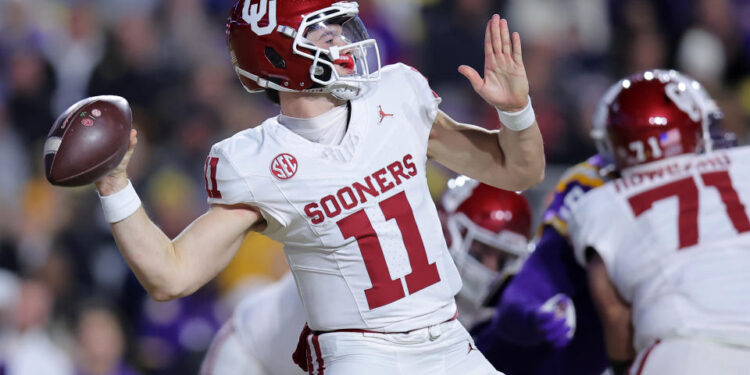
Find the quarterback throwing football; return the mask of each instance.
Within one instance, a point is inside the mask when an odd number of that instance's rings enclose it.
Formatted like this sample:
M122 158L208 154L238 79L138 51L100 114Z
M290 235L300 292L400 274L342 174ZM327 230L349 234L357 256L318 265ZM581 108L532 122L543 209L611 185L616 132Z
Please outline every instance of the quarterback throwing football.
M190 294L214 277L230 261L247 231L255 230L284 243L286 256L302 301L310 333L302 338L307 344L307 357L297 363L312 374L489 374L497 372L476 349L464 328L456 320L455 296L462 283L445 244L436 210L427 188L425 165L428 155L453 170L500 188L519 191L535 185L543 178L544 162L542 142L528 95L528 82L522 61L520 36L509 32L507 22L495 14L486 26L484 76L467 66L458 68L484 100L497 108L504 129L490 132L475 126L459 124L438 109L440 99L416 70L401 64L381 67L378 49L357 16L359 6L352 1L310 0L240 0L234 5L226 30L231 59L242 84L250 92L265 92L280 104L281 114L214 145L205 163L205 177L210 209L171 241L148 217L125 173L130 153L116 170L95 184L119 248L145 289L157 300L167 300ZM130 154L137 142L132 133Z

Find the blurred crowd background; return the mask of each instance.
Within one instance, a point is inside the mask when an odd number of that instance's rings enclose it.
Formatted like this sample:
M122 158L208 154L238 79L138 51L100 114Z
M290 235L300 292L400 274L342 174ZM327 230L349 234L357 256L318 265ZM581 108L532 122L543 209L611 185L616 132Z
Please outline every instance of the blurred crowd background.
M67 107L87 95L114 94L126 97L132 106L140 141L129 173L151 217L172 237L207 208L203 174L204 159L213 143L280 112L263 96L244 93L231 68L224 40L224 26L232 0L0 0L0 374L194 374L214 333L241 296L281 276L287 268L279 245L257 235L250 236L227 271L193 296L163 304L149 300L118 253L92 187L65 189L51 187L43 177L42 145L53 120ZM545 141L549 169L545 184L527 193L535 209L537 223L546 198L561 170L595 153L589 134L593 109L606 88L622 76L648 68L675 68L703 82L724 111L724 128L737 134L741 144L747 143L750 112L750 0L458 0L452 1L360 0L361 17L378 43L385 63L404 62L420 69L443 99L442 109L458 120L493 128L499 126L493 109L483 102L456 69L462 63L482 69L484 25L494 11L509 19L511 30L520 31L535 110ZM450 173L435 165L430 176L436 199Z

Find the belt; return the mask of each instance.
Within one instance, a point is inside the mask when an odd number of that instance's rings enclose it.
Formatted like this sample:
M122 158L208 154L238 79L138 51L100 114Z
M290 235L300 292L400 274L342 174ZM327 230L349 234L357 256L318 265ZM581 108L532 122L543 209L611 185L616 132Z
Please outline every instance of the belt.
M319 335L329 333L345 332L360 333L388 334L408 334L421 329L427 328L429 327L423 327L405 331L387 332L367 330L363 329L341 329L326 331L310 331L315 335ZM458 311L456 311L454 315L450 318L438 324L441 324L456 320L458 316Z
M310 352L307 338L311 335L317 336L328 333L343 332L363 333L386 334L408 334L415 331L426 328L430 329L432 326L398 332L383 332L361 329L342 329L327 331L312 331L306 323L299 337L298 344L292 356L294 363L307 372L310 365ZM450 318L438 324L442 324L456 320L458 316L458 310L451 318ZM429 333L432 337L432 332Z

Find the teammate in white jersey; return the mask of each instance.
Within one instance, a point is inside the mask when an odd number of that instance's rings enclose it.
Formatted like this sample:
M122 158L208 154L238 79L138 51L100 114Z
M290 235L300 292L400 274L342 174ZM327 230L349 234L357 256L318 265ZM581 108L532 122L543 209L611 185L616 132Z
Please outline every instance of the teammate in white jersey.
M612 155L622 176L584 195L573 209L569 223L570 235L578 261L587 267L592 295L602 318L609 357L620 364L635 360L629 367L630 374L745 374L750 366L750 276L750 219L746 204L750 201L750 147L715 150L710 140L709 117L701 98L690 86L698 86L673 71L644 71L621 81L609 107L607 122L607 138Z
M243 299L236 307L232 316L222 327L214 339L202 365L200 375L296 375L305 373L292 360L291 356L297 344L300 329L306 324L304 310L291 274L287 274L282 279Z
M453 170L503 189L522 190L537 184L544 175L544 159L541 137L531 106L518 33L510 34L507 22L495 14L486 27L484 78L468 65L459 68L482 98L498 109L503 131L491 131L455 122L438 109L439 99L419 73L401 64L381 68L377 46L359 20L356 2L321 0L240 0L234 5L226 30L230 54L243 86L250 91L266 91L280 102L281 114L214 145L206 162L206 182L211 208L172 241L148 219L125 173L130 154L113 173L96 183L118 246L143 286L155 299L166 300L192 293L225 267L248 231L257 230L282 243L300 295L311 334L305 337L310 351L297 363L310 372L337 374L492 373L496 372L473 346L470 336L456 320L455 295L462 285L444 241L436 211L427 188L425 165L428 155ZM132 134L131 151L137 140Z

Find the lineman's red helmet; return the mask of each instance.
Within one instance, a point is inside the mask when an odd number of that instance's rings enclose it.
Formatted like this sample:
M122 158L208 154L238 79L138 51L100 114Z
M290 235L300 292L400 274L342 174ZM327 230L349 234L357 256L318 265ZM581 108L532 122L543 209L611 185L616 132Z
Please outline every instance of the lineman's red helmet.
M529 242L531 234L531 212L528 202L524 196L515 192L495 188L464 176L460 176L449 181L448 188L442 199L442 205L448 215L446 221L451 243L450 248L451 254L461 274L464 285L459 295L459 299L469 300L475 307L479 307L493 280L500 273L520 263L530 253Z
M618 170L681 154L698 152L711 147L709 128L711 116L719 111L705 91L697 82L675 71L659 70L651 70L638 73L620 81L609 90L603 99L595 119L592 135L597 142L601 153L612 155Z
M251 92L258 92L267 89L296 92L329 92L342 99L351 99L360 93L362 83L377 80L379 76L380 60L376 41L370 39L364 26L358 17L358 4L352 1L310 0L240 0L235 3L228 21L226 32L228 46L235 69L244 87ZM342 71L337 71L336 66L347 68ZM315 41L309 38L315 34Z

